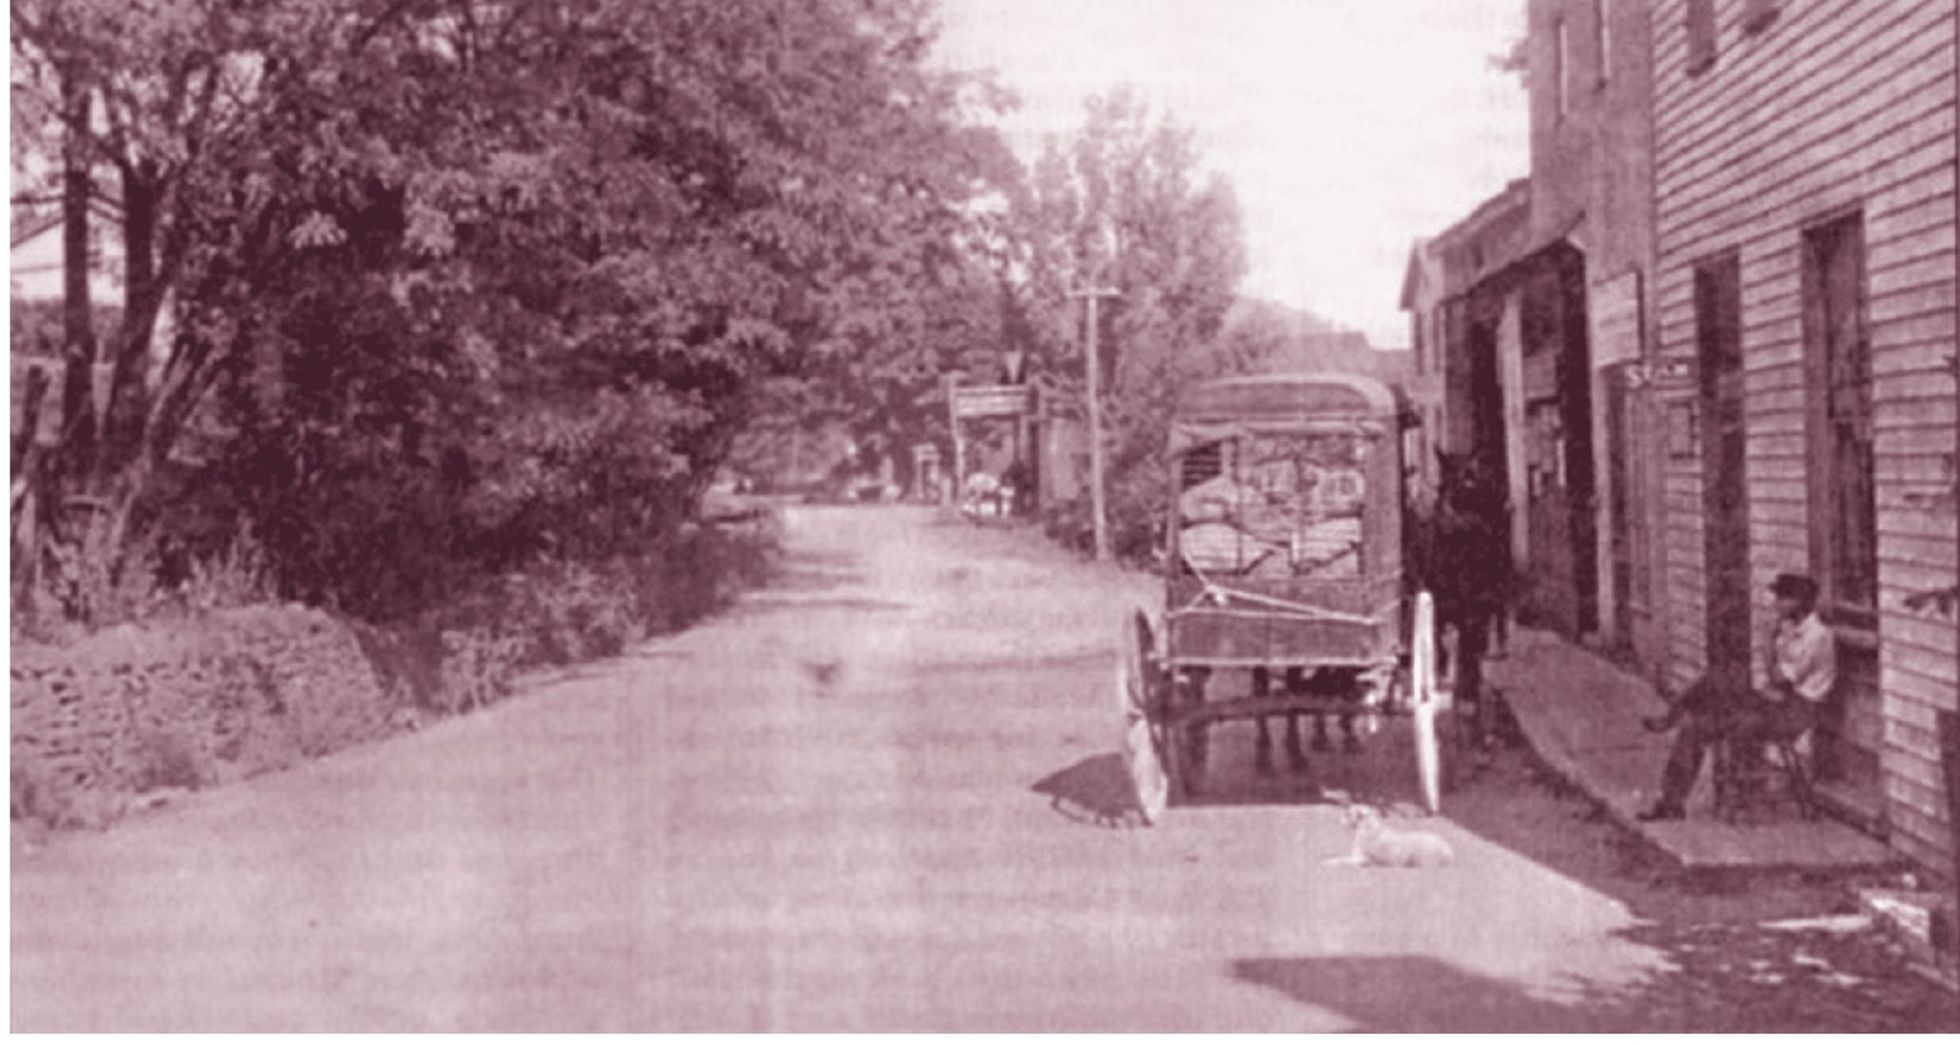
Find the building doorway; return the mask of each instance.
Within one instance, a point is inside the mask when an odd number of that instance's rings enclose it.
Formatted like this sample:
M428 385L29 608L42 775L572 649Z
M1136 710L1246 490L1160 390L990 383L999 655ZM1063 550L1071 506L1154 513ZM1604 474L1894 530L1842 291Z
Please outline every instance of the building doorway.
M1523 364L1525 493L1524 520L1529 532L1524 610L1532 620L1549 626L1575 641L1599 629L1597 536L1590 355L1585 319L1584 258L1576 250L1555 247L1523 285L1520 311Z

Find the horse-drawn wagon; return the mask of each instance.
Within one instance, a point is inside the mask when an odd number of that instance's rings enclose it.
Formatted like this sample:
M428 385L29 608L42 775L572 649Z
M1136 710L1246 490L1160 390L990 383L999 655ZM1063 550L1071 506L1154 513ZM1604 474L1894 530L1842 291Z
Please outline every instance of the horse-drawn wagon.
M1402 435L1411 418L1396 392L1378 382L1354 375L1305 374L1226 379L1196 387L1181 400L1169 434L1170 498L1164 561L1164 604L1159 616L1138 608L1125 620L1117 686L1125 717L1124 756L1145 817L1154 821L1173 797L1191 794L1204 772L1211 727L1226 720L1257 720L1262 757L1270 751L1269 718L1285 719L1287 754L1298 762L1300 720L1312 718L1320 747L1330 717L1347 729L1351 747L1356 721L1400 716L1412 720L1423 799L1432 812L1439 808L1443 769L1438 726L1449 696L1437 686L1434 611L1426 592L1409 597L1404 578ZM1249 681L1243 691L1226 692L1226 679Z

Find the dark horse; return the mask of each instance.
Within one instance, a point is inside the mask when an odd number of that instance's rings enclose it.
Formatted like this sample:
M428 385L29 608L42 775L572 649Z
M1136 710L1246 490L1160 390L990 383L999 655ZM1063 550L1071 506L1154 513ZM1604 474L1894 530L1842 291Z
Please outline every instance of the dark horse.
M1508 496L1499 470L1475 456L1438 452L1439 479L1436 499L1427 511L1412 510L1405 531L1405 565L1409 593L1428 589L1435 601L1439 654L1450 648L1440 643L1444 635L1455 635L1456 696L1471 713L1467 717L1475 741L1484 742L1490 721L1482 690L1482 662L1490 647L1494 632L1503 627L1513 578L1510 554ZM1328 667L1312 674L1290 667L1280 682L1266 669L1254 669L1253 694L1265 697L1277 681L1292 695L1354 693L1355 671ZM1304 762L1299 740L1299 714L1285 715L1285 751L1296 768ZM1261 769L1269 768L1272 739L1267 717L1257 719L1256 751ZM1314 715L1313 750L1324 751L1330 748L1325 715ZM1357 750L1353 715L1340 715L1345 750Z
M1482 689L1482 664L1495 630L1504 627L1513 578L1509 539L1510 505L1499 470L1475 456L1444 453L1438 450L1439 478L1436 500L1426 518L1418 518L1410 528L1409 577L1415 589L1429 589L1435 601L1438 642L1447 634L1455 635L1456 699L1473 714L1466 716L1475 739L1483 742L1489 722Z

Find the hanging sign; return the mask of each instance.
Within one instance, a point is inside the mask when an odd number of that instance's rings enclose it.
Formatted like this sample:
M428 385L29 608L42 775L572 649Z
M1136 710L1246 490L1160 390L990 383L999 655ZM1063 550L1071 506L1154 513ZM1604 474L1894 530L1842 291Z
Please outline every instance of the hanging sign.
M1021 416L1030 412L1031 400L1029 385L990 385L986 386L956 386L953 390L952 410L954 418L960 420L976 418Z

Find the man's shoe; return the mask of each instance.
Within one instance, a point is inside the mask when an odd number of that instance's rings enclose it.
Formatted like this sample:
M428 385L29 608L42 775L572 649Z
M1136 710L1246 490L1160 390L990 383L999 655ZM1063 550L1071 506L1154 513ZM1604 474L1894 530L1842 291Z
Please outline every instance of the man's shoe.
M1636 819L1646 822L1666 820L1680 820L1685 818L1685 812L1681 807L1662 803L1658 803L1648 808L1636 812Z
M1674 726L1673 720L1667 715L1645 716L1641 721L1644 728L1648 731L1654 733L1664 733L1670 731Z

